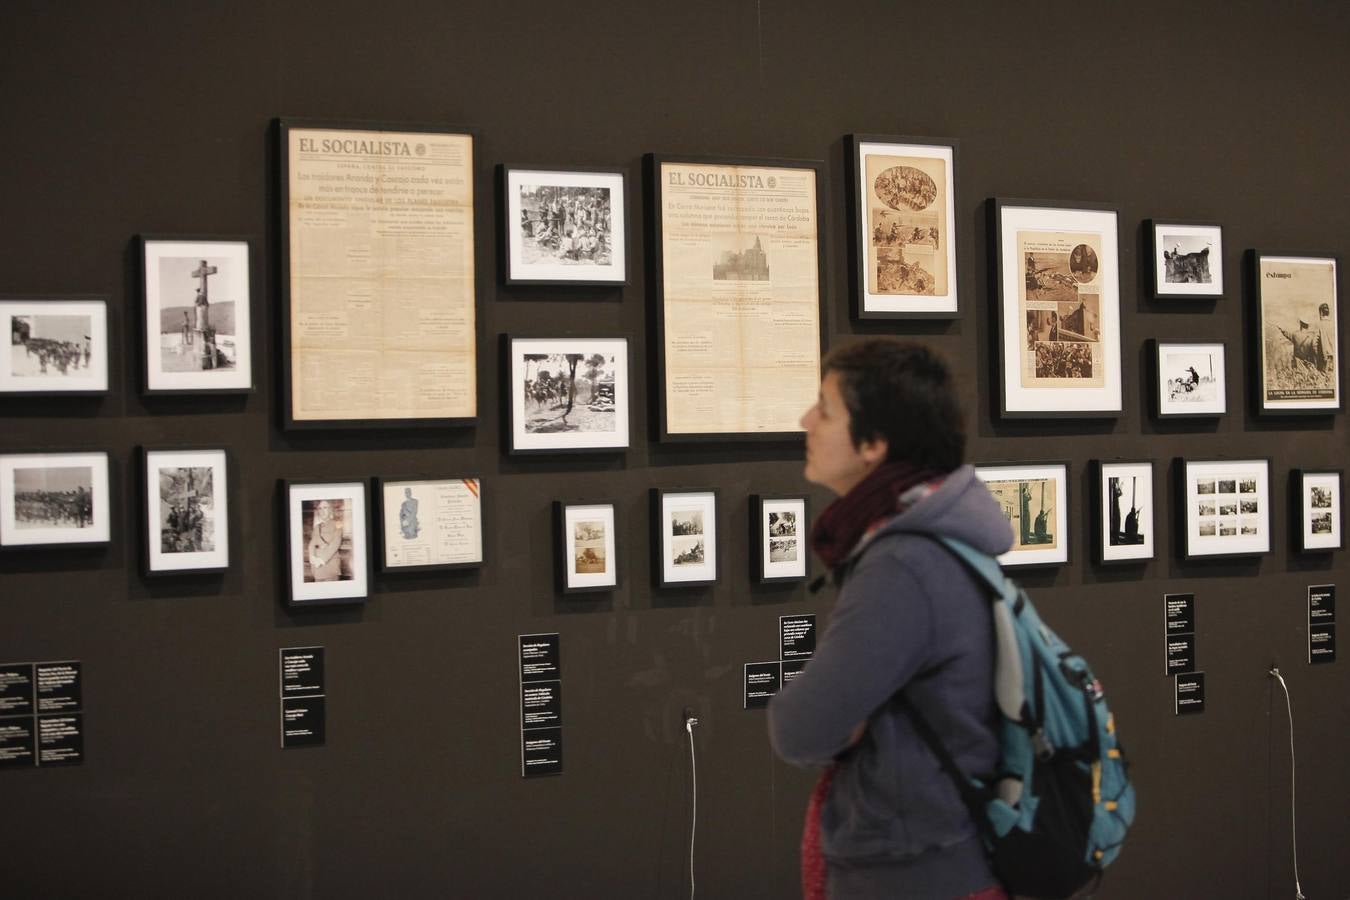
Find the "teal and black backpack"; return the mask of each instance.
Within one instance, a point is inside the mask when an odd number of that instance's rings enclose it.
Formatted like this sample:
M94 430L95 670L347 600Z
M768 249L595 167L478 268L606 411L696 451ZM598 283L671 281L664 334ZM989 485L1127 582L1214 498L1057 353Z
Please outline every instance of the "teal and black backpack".
M963 775L939 737L911 704L908 708L918 730L958 788L986 842L996 875L1011 894L1047 900L1069 897L1095 879L1116 858L1135 813L1135 795L1102 688L1084 659L1070 649L1043 623L1023 589L1004 575L996 560L955 539L929 535L955 554L990 592L996 641L995 690L1000 716L1000 754L996 772Z

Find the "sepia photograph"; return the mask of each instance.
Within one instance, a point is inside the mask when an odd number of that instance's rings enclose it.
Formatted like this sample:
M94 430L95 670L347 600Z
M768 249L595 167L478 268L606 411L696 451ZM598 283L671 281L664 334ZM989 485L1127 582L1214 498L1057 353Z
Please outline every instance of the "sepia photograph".
M1223 415L1226 410L1225 345L1221 343L1189 344L1157 342L1154 354L1157 390L1155 408L1156 415L1161 418Z
M558 585L563 593L572 593L613 589L618 583L616 561L616 534L614 505L609 503L554 502L555 527L559 541L558 548Z
M1223 272L1222 227L1216 224L1188 223L1174 221L1150 220L1143 225L1151 243L1153 297L1160 299L1217 298L1224 294Z
M511 366L512 452L586 451L613 451L628 447L628 410L629 402L627 340L621 339L508 339Z
M366 513L368 485L364 482L312 483L286 482L285 489L288 517L291 603L308 605L335 602L358 602L364 600L368 592L367 527Z
M1185 558L1237 556L1264 553L1270 551L1269 461L1264 459L1224 461L1203 461L1178 459L1176 463L1181 506L1184 511L1184 527L1179 541Z
M770 278L769 257L763 245L763 235L730 233L716 236L709 244L715 255L711 268L711 277L714 282L735 281L769 282Z
M1013 534L1013 547L998 559L1004 566L1059 564L1068 561L1067 509L1067 464L1057 463L996 466L977 466L976 471L997 503Z
M108 457L104 452L69 453L0 454L0 548L107 543L110 536Z
M444 571L477 567L483 562L481 479L474 477L448 478L374 479L374 495L379 505L376 521L380 523L381 569L386 572L417 572Z
M806 579L809 569L809 549L806 542L808 529L808 499L801 495L775 496L753 494L750 498L750 514L752 529L752 578L761 583Z
M1338 347L1337 261L1333 258L1270 256L1254 250L1259 329L1258 350L1260 358L1259 412L1270 414L1323 414L1342 409Z
M1300 524L1296 536L1296 547L1302 552L1319 552L1342 548L1342 523L1341 494L1343 473L1339 470L1295 470L1291 473L1296 519Z
M545 170L503 167L504 212L507 284L627 284L625 213L627 172L620 169L551 169Z
M229 566L227 487L227 453L224 449L182 450L144 448L146 574L221 571Z
M26 300L0 300L0 318L8 327L11 337L0 358L0 394L90 394L107 392L108 382L107 305L103 300L30 299Z
M665 491L655 487L652 492L653 528L653 548L656 556L653 574L658 587L711 584L716 581L718 570L716 535L716 491Z

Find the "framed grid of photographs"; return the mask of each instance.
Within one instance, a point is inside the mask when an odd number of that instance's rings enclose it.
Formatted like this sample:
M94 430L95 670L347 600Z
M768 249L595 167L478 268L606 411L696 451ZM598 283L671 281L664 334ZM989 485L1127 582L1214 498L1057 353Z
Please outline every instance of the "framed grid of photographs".
M143 448L140 453L142 463L144 568L147 575L222 572L230 566L230 530L228 454L225 449Z
M477 477L434 477L378 478L372 484L376 511L375 520L378 524L380 570L385 573L448 571L479 567L483 562L483 526L482 481Z
M612 590L618 585L617 540L614 503L568 502L554 501L554 511L558 587L563 594Z
M654 487L651 491L652 523L653 575L657 587L687 587L709 585L716 582L720 571L717 524L717 493L715 489L670 491Z
M1102 564L1137 562L1153 559L1155 551L1156 508L1152 461L1096 461L1093 466L1095 477L1093 481L1097 559Z
M623 285L629 283L627 264L629 240L627 218L628 172L620 168L540 167L501 166L504 281L509 285Z
M282 481L287 543L289 603L297 607L363 602L367 598L369 577L367 512L369 485L364 481L328 482Z
M111 520L108 453L100 451L87 452L44 452L0 454L0 549L108 544L111 537Z
M0 395L76 396L106 394L109 387L109 333L107 300L100 297L17 297L0 299L0 320L11 335L11 341L0 343Z
M1224 294L1222 227L1216 224L1159 219L1145 222L1145 231L1150 243L1150 256L1152 263L1152 295L1158 299L1211 299L1220 297Z
M1154 414L1159 418L1215 417L1226 413L1226 386L1225 344L1221 342L1205 343L1177 343L1153 341L1154 381Z
M1340 349L1338 258L1332 254L1303 254L1253 250L1249 255L1254 287L1254 301L1251 316L1254 404L1255 411L1264 415L1327 415L1344 409Z
M1069 544L1067 511L1069 504L1067 463L1018 464L978 465L975 470L998 504L1013 533L1013 544L1009 551L997 557L1004 567L1057 565L1067 563Z
M1343 474L1342 470L1292 470L1291 475L1291 497L1294 509L1296 547L1301 552L1314 552L1340 549L1343 545L1343 531L1342 492Z
M503 334L506 387L504 393L509 404L509 453L516 454L559 452L611 452L625 450L629 444L629 413L630 405L628 343L626 338L513 338Z
M1106 206L993 198L990 203L994 239L991 245L1000 301L995 316L999 335L1000 413L1003 418L1110 418L1122 412L1118 211Z
M849 174L854 315L858 318L955 318L958 313L958 278L955 231L957 142L951 140L871 135L849 135L845 142Z
M753 577L760 583L800 581L809 578L809 504L806 495L751 495L750 502L752 565Z
M1175 462L1179 499L1178 507L1182 554L1187 559L1243 556L1267 553L1271 548L1271 489L1269 460L1262 458L1231 460L1187 460L1179 457Z
M242 393L253 391L251 307L253 278L250 241L242 238L144 236L139 237L141 269L142 387L146 394L211 393Z

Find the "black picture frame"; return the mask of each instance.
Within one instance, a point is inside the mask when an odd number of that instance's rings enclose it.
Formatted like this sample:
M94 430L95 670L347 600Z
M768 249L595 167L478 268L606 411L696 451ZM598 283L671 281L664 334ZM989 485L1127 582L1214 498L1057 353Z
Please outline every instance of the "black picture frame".
M1145 564L1153 560L1161 543L1157 531L1164 518L1158 514L1158 486L1154 461L1149 459L1092 460L1089 468L1091 481L1092 509L1091 531L1093 535L1094 559L1097 564L1103 566L1136 566ZM1114 558L1108 552L1109 542L1107 536L1109 516L1106 506L1107 498L1103 486L1111 468L1126 466L1149 466L1149 490L1145 499L1149 506L1149 518L1152 534L1147 543L1148 553L1129 556L1122 555Z
M110 545L116 533L117 518L113 496L114 459L110 451L102 447L88 448L48 447L47 448L7 450L0 453L0 553L18 553L31 550L47 551L57 549L77 552L88 549L104 549ZM13 468L22 459L48 458L43 460L51 468L57 468L61 457L96 457L88 461L102 466L102 478L95 472L91 477L91 529L98 529L91 533L90 539L70 540L47 540L15 541L17 528L11 529L8 523L16 513L14 506L16 499L11 489ZM101 480L105 511L100 525L98 497Z
M369 512L370 508L370 481L365 478L343 479L279 479L281 525L285 540L286 558L281 572L286 582L286 603L291 608L304 608L362 604L368 600L371 592L372 575L370 555L371 542ZM293 522L291 515L292 492L297 489L318 487L345 489L354 496L359 494L362 505L360 520L357 527L351 533L362 537L364 558L361 563L360 593L344 594L340 596L307 598L298 596L296 588L298 574L303 585L303 559L298 573L294 570L297 548L295 541L296 532L303 536L303 521ZM305 498L295 498L303 504Z
M143 445L137 448L140 494L139 503L141 531L141 571L145 578L163 578L219 574L228 571L234 563L237 531L235 524L237 517L231 501L231 489L236 473L233 455L228 448L219 446L175 445ZM173 568L167 567L156 568L152 522L157 503L152 501L151 492L158 489L157 481L151 477L152 456L160 454L198 454L220 454L219 470L224 476L225 482L220 491L226 503L224 527L216 526L217 533L223 533L226 540L224 561L214 564ZM220 516L220 508L214 508L213 516Z
M612 500L575 500L555 500L552 505L554 529L555 559L555 586L558 592L566 595L617 591L622 583L622 575L619 565L621 546L617 507ZM612 580L604 583L586 584L573 584L570 576L572 572L568 550L569 543L566 531L566 520L569 509L595 508L608 509L608 528L612 541L611 549Z
M483 495L483 480L478 474L448 475L415 474L406 476L372 476L371 481L372 507L372 530L378 537L376 549L378 553L376 570L382 575L421 574L443 572L454 572L478 569L485 565L487 528L486 521L487 513ZM477 523L479 548L478 559L470 561L405 565L389 565L388 560L389 541L385 524L385 512L384 491L387 486L398 485L435 484L456 481L477 482L478 519Z
M1145 220L1143 224L1149 263L1148 269L1151 274L1149 294L1156 300L1213 301L1222 297L1226 291L1222 227L1219 223L1171 218L1154 218ZM1167 249L1160 240L1162 229L1172 228L1186 237L1201 238L1200 231L1213 230L1213 241L1217 251L1207 261L1213 287L1200 289L1169 287L1166 278L1164 255Z
M1294 549L1302 554L1329 553L1344 548L1345 521L1344 506L1344 470L1338 468L1296 469L1290 471L1290 528ZM1309 486L1306 482L1313 477L1319 480L1334 481L1335 487L1327 513L1331 521L1334 540L1318 540L1308 526L1312 511L1308 504Z
M719 491L715 488L666 488L654 487L649 490L651 515L652 574L654 586L658 588L698 588L714 585L721 577L721 532L718 521ZM698 577L683 579L671 579L668 573L664 521L665 499L674 496L687 496L693 499L710 497L711 510L706 507L702 510L713 523L712 541L707 540L707 524L704 525L703 541L704 562ZM711 566L707 565L706 556L710 548L713 556Z
M1148 349L1147 356L1152 362L1149 381L1150 387L1150 408L1155 420L1216 419L1228 413L1227 395L1228 391L1227 376L1227 343L1223 341L1179 342L1150 339L1147 343ZM1217 347L1223 359L1217 393L1221 410L1179 411L1168 409L1164 397L1165 374L1163 370L1166 351L1170 348L1184 349L1188 348Z
M39 294L30 295L2 294L0 298L0 327L7 327L11 332L11 340L0 346L0 398L48 398L101 397L109 395L113 381L112 349L116 338L115 311L111 306L107 294L79 294L61 295ZM101 378L94 378L84 385L71 387L58 385L48 388L39 388L15 382L13 373L13 361L9 356L21 342L27 351L28 336L20 331L22 324L13 323L13 317L37 314L19 312L20 307L28 306L56 311L57 307L91 306L101 316L103 328L103 353ZM90 358L98 350L96 337L90 335ZM14 338L22 338L17 344Z
M1177 457L1173 459L1173 477L1175 485L1177 546L1179 553L1185 561L1224 559L1245 559L1269 553L1275 545L1273 530L1276 517L1271 514L1274 486L1272 460L1268 457L1253 456L1233 459L1212 458L1196 459ZM1215 523L1217 530L1214 535L1205 535L1200 530L1200 520L1207 517L1197 514L1197 535L1193 540L1191 524L1191 500L1188 489L1192 466L1263 466L1265 480L1264 511L1252 515L1264 516L1265 530L1265 547L1259 546L1259 541L1249 541L1250 546L1244 546L1233 538L1243 538L1242 534L1224 535L1217 521L1227 515L1217 499L1228 492L1215 490ZM1207 536L1230 539L1230 546L1237 545L1238 549L1206 549L1198 542ZM1208 475L1197 473L1198 477L1215 480L1216 484L1221 480L1219 473ZM1257 501L1262 498L1259 490L1255 492ZM1233 473L1233 480L1237 481L1237 474Z
M811 556L809 544L810 499L808 494L752 494L749 499L750 523L751 575L754 581L761 584L774 584L807 581L811 576ZM793 536L797 544L796 549L801 556L802 574L772 574L766 564L771 548L765 546L773 537L766 532L764 519L765 505L775 503L801 503L801 509Z
M624 454L632 445L633 421L632 363L629 339L623 336L569 335L542 337L525 337L520 335L502 334L499 339L501 366L502 404L502 445L510 456L569 454ZM550 349L547 345L589 345L592 349L601 344L615 344L614 392L615 431L613 439L605 438L593 443L586 443L584 432L568 432L542 433L540 437L528 432L523 421L525 410L524 390L514 377L518 348L524 354L524 345L533 344L539 350ZM556 348L550 348L556 356L562 352ZM522 358L527 369L529 363Z
M500 163L496 169L497 195L499 217L498 240L498 258L501 283L511 288L541 286L558 288L579 287L624 287L632 283L632 229L631 175L628 167L554 166ZM611 277L579 277L553 276L521 277L517 270L517 263L525 264L517 258L512 235L520 220L514 213L511 192L512 176L518 173L537 173L543 176L572 175L582 177L576 180L602 176L616 180L620 195L618 204L611 201L611 224L615 209L619 212L619 228L611 227L612 258L621 257L615 264L623 266Z
M1341 292L1341 262L1339 254L1330 252L1284 251L1255 248L1247 251L1247 270L1251 287L1248 321L1248 336L1253 412L1262 417L1306 417L1331 416L1345 410L1345 368L1339 351L1343 344L1343 317L1339 299ZM1271 405L1267 393L1267 362L1266 319L1267 291L1261 272L1263 261L1280 259L1306 263L1329 262L1333 265L1332 282L1333 295L1329 303L1335 371L1331 380L1336 402L1312 405L1313 399L1296 406L1297 400L1289 401L1290 405ZM1318 309L1314 307L1306 312L1309 326L1317 322ZM1295 342L1292 335L1285 333L1291 343L1291 367L1294 363Z

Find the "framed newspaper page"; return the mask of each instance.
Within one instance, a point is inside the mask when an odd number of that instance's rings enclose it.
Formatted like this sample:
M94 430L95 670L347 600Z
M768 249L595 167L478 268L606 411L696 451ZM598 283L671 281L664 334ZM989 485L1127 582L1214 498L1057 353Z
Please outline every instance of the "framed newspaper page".
M990 202L993 239L991 268L996 270L999 302L996 309L999 355L997 369L1001 374L1000 415L1005 418L1112 418L1122 412L1121 339L1118 212L1107 206L994 198Z
M1271 497L1270 460L1266 458L1235 460L1194 460L1177 458L1174 463L1178 493L1178 520L1181 551L1185 559L1248 556L1271 551Z
M324 123L279 119L282 283L282 424L287 429L440 427L472 424L476 417L476 374L474 138L468 131L433 126Z
M958 314L958 276L955 231L957 145L956 141L855 134L845 138L848 171L854 317L861 319L911 318L955 318Z
M823 165L820 161L756 160L648 155L647 170L653 214L654 286L659 437L663 441L781 441L800 437L799 417L816 400L823 349L823 246L821 212Z
M506 285L576 286L614 286L628 284L628 173L627 169L564 167L524 167L504 165L499 167L502 219L503 278Z
M1254 408L1258 414L1276 416L1307 415L1328 415L1344 409L1339 348L1338 258L1331 254L1301 254L1254 250L1249 253L1254 288L1251 321L1252 359L1258 362L1254 369Z
M997 559L1004 567L1056 565L1067 563L1069 547L1068 520L1068 463L1009 464L976 465L976 472L998 504L1013 533L1013 545Z

